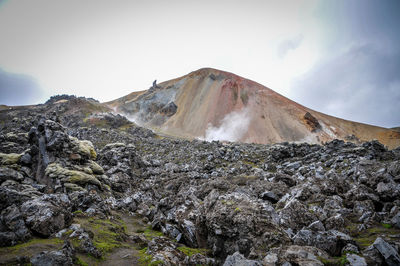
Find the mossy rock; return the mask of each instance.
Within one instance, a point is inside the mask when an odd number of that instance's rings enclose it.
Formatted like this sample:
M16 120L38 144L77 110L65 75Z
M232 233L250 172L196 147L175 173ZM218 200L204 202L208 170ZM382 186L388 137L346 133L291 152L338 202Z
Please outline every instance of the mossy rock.
M22 154L10 153L11 154L0 153L0 164L3 165L8 165L17 164L22 156Z
M75 170L71 170L64 168L60 165L56 163L52 163L46 168L45 173L48 176L52 178L63 178L62 182L67 183L77 184L80 185L93 184L98 186L101 187L101 183L95 176L79 171ZM66 185L70 187L69 188L73 189L72 185Z
M92 184L96 185L100 187L101 187L101 183L100 182L97 178L92 175L87 174L83 172L72 170L70 170L70 174L69 178L66 179L67 182L81 185Z
M62 167L60 164L56 163L50 163L45 170L45 175L50 177L52 178L63 177L68 176L70 170L67 169Z
M97 158L97 154L92 143L93 142L91 142L87 140L78 140L78 139L74 137L70 137L70 140L73 146L73 151L79 154L85 158L92 159L90 160L94 160Z
M97 154L92 143L91 142L87 140L82 140L84 141L80 141L79 146L79 151L85 154L89 154L89 158L95 160L97 158Z
M82 172L85 172L87 174L92 175L93 173L92 169L88 167L84 167L81 169L79 169L84 171Z
M92 171L95 174L100 175L104 174L104 170L100 165L95 162L91 160L89 162L89 167Z
M64 187L68 188L67 189L67 190L74 191L83 191L87 190L83 188L82 187L72 183L64 183Z

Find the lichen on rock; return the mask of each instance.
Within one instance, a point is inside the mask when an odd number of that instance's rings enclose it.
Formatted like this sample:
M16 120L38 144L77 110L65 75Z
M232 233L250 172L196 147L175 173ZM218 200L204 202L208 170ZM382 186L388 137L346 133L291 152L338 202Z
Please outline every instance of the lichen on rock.
M92 170L94 174L100 175L104 174L104 170L100 165L95 162L91 160L89 160L88 165L91 170Z
M92 143L93 142L91 142L87 140L78 140L77 138L73 137L70 136L69 138L72 144L72 150L77 153L84 157L89 159L94 160L97 158L97 154Z
M0 153L0 164L3 165L10 165L18 163L21 158L23 154L9 153L10 154Z
M101 184L99 180L94 176L81 171L74 170L70 170L62 167L59 163L53 163L49 165L48 166L45 171L45 174L51 178L55 179L56 178L60 179L62 183L70 183L77 184L83 186L87 184L91 184L96 185L101 188Z

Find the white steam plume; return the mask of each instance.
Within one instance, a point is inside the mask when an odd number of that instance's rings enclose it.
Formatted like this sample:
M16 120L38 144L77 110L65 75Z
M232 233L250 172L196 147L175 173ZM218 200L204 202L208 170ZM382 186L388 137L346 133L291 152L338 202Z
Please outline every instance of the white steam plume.
M249 112L247 108L241 110L232 112L228 114L223 118L219 127L215 127L211 124L209 124L207 130L206 128L205 136L202 140L211 141L217 140L222 141L227 141L234 142L240 140L247 131L250 123L250 117L248 114Z

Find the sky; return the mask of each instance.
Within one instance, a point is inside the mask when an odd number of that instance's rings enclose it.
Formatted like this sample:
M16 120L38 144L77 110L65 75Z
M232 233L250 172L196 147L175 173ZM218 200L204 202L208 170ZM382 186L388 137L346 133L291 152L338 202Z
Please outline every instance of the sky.
M297 102L315 110L350 120L387 127L400 126L400 1L348 0L325 1L313 0L272 1L264 0L220 0L216 1L168 0L116 0L112 1L94 0L0 0L0 104L15 105L41 103L54 94L70 94L95 98L101 101L113 100L134 91L148 89L156 78L160 82L175 78L204 67L210 67L234 73L262 84Z

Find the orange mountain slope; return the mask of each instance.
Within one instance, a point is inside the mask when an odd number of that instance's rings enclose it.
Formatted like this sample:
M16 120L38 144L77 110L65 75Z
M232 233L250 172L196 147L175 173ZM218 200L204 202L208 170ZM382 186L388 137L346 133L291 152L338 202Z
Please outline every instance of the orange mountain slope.
M167 134L189 138L197 138L209 140L237 141L253 143L300 142L319 143L328 141L336 138L356 142L366 141L376 139L390 148L400 146L400 131L349 121L331 116L312 110L293 101L254 81L248 80L234 74L209 68L205 68L192 72L185 76L155 85L146 91L134 92L122 98L106 103L116 111L129 117L139 124Z

